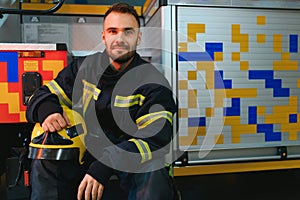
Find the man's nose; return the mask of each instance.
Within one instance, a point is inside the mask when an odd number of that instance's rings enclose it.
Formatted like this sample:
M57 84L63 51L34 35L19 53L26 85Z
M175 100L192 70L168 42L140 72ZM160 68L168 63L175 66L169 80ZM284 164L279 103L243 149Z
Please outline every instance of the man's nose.
M119 42L123 42L124 40L124 34L121 30L117 35L117 41Z

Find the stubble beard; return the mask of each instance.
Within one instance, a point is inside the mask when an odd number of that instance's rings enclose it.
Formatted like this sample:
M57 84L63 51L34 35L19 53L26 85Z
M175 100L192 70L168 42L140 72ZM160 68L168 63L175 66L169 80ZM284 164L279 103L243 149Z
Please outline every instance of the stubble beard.
M112 45L111 47L111 51L109 56L110 56L113 61L121 65L126 63L131 60L134 56L136 52L136 51L135 47L132 51L130 47L123 43L122 43L118 45ZM123 48L129 52L125 52L127 53L122 54L122 52L118 52L118 51L114 53L113 51L118 49L114 49L117 48L118 48L119 47ZM134 45L137 46L137 43Z
M123 64L127 62L134 57L136 51L134 50L132 51L130 51L122 55L118 56L111 56L111 58L112 58L114 62L121 64Z

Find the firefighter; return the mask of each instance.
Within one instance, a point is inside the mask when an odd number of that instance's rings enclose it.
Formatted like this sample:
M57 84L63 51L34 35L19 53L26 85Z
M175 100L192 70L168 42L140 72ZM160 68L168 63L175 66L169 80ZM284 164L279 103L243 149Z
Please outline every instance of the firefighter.
M125 3L116 3L105 13L103 25L102 41L106 47L104 51L75 59L65 68L61 71L55 79L38 89L31 97L27 106L26 115L28 121L40 123L45 133L57 133L70 126L70 119L64 111L63 105L81 114L84 119L87 130L84 141L86 148L82 163L75 159L58 159L63 156L54 156L50 159L33 158L31 173L32 194L30 199L78 199L93 200L105 198L105 188L111 176L115 175L119 178L120 186L127 194L127 198L140 200L145 199L172 199L176 196L172 188L172 179L165 165L165 155L169 152L173 135L173 119L177 109L169 83L157 68L142 59L135 49L141 43L140 20L134 8ZM57 146L62 149L62 145Z

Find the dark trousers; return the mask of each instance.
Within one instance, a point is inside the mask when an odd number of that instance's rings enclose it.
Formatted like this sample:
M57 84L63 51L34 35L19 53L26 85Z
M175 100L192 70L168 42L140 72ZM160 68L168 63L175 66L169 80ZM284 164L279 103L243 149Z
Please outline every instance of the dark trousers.
M78 186L84 175L85 169L74 161L63 161L41 160L33 160L31 168L31 186L32 190L31 195L31 200L76 200ZM172 186L172 180L165 168L162 169L145 173L132 173L118 172L116 174L119 179L120 187L125 193L129 200L164 200L173 199L174 193ZM103 199L110 195L105 194L106 190L104 189Z
M76 200L78 187L82 178L82 174L79 163L75 161L67 161L45 160L32 160L31 167L30 178L31 188L31 192L30 199L33 200Z

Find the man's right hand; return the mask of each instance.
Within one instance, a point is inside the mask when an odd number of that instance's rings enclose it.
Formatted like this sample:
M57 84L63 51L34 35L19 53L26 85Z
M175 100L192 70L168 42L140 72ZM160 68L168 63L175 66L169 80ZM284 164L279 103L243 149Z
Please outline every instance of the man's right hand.
M50 115L46 118L42 124L42 127L45 132L53 132L63 130L61 129L65 128L70 125L70 122L65 112L64 111L62 116L60 113L54 113Z

